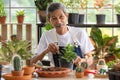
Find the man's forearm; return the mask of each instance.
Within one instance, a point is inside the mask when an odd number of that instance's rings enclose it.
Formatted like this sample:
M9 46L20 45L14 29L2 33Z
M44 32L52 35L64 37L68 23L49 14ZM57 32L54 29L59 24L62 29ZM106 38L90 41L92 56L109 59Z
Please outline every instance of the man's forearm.
M47 48L46 50L44 50L41 54L34 56L31 60L32 63L36 63L38 60L42 60L44 57L48 52Z

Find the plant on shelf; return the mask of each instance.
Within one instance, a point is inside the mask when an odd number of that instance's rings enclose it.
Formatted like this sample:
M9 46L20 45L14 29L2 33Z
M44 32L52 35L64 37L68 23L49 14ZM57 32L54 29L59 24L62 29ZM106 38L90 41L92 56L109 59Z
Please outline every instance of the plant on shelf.
M16 13L18 23L23 23L24 21L25 10L17 10Z
M16 37L16 35L12 35L11 37L11 41L3 42L2 43L2 47L0 49L0 57L1 55L0 60L9 62L10 63L12 59L12 56L16 55L16 54L20 56L21 58L21 59L25 60L31 58L32 54L30 49L31 43L30 41L20 40L19 41Z
M98 12L98 14L96 14L96 18L97 24L105 24L105 14L102 13L105 6L106 7L113 6L110 4L109 3L110 0L94 0L95 2L94 3L94 7Z
M78 23L83 23L85 21L83 20L84 19L84 15L82 14L83 13L83 10L87 9L88 0L59 0L55 2L60 2L65 5L66 8L68 9L68 12L69 12L69 18L68 18L68 22L69 24L78 24ZM79 22L79 19L81 19L80 22ZM79 13L81 13L79 17ZM83 15L81 16L81 15ZM79 18L80 17L80 18ZM82 19L81 18L82 18Z
M94 44L95 49L94 52L94 58L96 55L96 57L104 59L103 58L107 59L108 55L109 57L110 58L111 54L113 57L114 55L116 59L118 54L119 56L120 50L120 48L118 48L117 49L116 44L118 41L118 36L109 36L105 34L102 34L101 30L100 29L96 27L92 27L91 29L90 36L94 42L95 46ZM115 59L114 58L109 59L111 60Z
M114 5L115 10L117 13L117 23L120 24L120 1L119 3Z
M111 7L113 5L108 2L111 0L93 0L95 1L94 4L94 8L100 13L101 13L104 7Z
M80 9L83 10L87 8L88 0L66 0L68 1L62 0L58 0L54 2L60 2L66 6L66 8L71 9L73 9L68 12L72 13L74 12L78 13ZM80 12L81 12L81 11L80 10Z
M3 0L0 0L0 24L5 24L6 20L6 12L5 11L4 4Z
M19 55L14 55L13 58L13 64L14 70L12 71L12 75L15 76L23 76L24 74L24 70L22 70L21 65L21 59Z
M34 0L36 8L38 9L39 18L42 23L45 23L46 21L46 10L47 6L54 0Z
M119 3L114 5L115 10L119 15L120 13L120 1Z

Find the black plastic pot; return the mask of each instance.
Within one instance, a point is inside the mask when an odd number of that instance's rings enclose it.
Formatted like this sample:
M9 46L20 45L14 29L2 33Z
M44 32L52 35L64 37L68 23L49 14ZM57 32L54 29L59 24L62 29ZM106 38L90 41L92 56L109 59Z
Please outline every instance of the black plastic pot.
M97 14L96 17L97 24L105 24L105 14Z
M117 24L120 24L120 14L117 14Z
M110 70L108 72L109 80L120 80L120 71Z
M2 64L0 64L0 80L1 80L2 72Z
M60 67L63 67L73 69L73 63L72 62L68 62L64 59L60 59L59 62L60 63Z
M79 24L84 24L84 14L79 14Z
M69 13L68 22L68 24L78 24L79 20L79 14L77 13Z

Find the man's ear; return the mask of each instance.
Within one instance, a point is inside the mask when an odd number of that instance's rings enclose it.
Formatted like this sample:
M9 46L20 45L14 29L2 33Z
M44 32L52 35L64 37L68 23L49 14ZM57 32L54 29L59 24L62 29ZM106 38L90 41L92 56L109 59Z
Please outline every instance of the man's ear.
M65 14L67 18L69 17L69 13L67 13Z

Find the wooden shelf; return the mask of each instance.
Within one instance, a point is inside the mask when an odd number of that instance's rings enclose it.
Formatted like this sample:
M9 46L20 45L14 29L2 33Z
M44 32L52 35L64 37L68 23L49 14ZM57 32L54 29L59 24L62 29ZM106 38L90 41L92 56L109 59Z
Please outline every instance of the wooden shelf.
M90 27L94 26L97 27L104 27L106 28L109 27L107 28L111 27L112 29L112 27L116 28L120 27L120 24L67 24L70 26L83 27Z
M113 24L109 23L111 24L67 24L70 26L80 27L84 28L88 27L86 28L91 28L93 26L103 28L120 28L120 24ZM42 29L45 25L46 24L37 23L37 27L38 31L37 29L38 35L38 43L39 41L40 36L41 38L42 33Z

